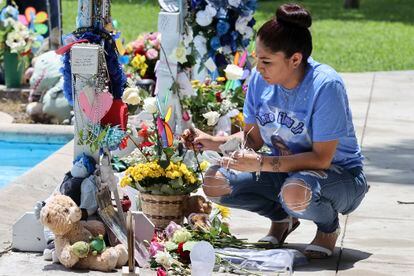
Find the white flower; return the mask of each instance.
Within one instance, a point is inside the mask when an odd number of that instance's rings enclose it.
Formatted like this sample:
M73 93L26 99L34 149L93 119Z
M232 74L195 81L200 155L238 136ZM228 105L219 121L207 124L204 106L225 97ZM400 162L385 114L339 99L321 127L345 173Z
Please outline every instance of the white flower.
M140 96L139 95L139 89L135 87L130 87L126 89L125 90L122 96L123 103L124 102L131 105L138 105L142 100Z
M210 4L208 4L205 9L205 11L212 19L217 13L217 11L215 7L214 7Z
M221 103L220 110L222 114L224 114L228 113L228 112L236 107L235 104L233 104L230 100L226 99L224 99Z
M249 39L253 37L254 32L252 28L247 26L244 31L246 32L243 35L243 39Z
M191 239L191 234L187 229L183 228L180 229L175 231L172 238L172 241L178 244L182 242L185 242Z
M163 267L168 269L174 263L174 259L173 258L168 252L164 251L158 251L154 257L155 257L155 261L163 266Z
M170 59L176 62L183 64L186 62L187 62L186 53L186 49L183 44L181 44L173 50L170 56Z
M194 37L193 44L194 42L194 47L198 52L201 55L199 56L204 56L207 52L207 50L206 45L207 41L205 37L201 35L196 35L198 36Z
M10 52L13 53L17 53L20 51L24 50L25 45L26 47L26 42L22 36L18 33L14 31L7 34L6 44L9 48L10 46Z
M251 27L249 27L247 25L251 20L253 17L252 15L248 15L250 16L240 17L236 20L235 26L235 30L239 32L240 34L245 35L248 30L246 29Z
M3 23L4 27L6 27L10 25L13 26L16 24L16 20L15 20L11 17L7 18L3 21Z
M149 97L145 99L144 98L144 103L143 108L145 111L152 114L157 113L158 110L157 105L157 99L154 97Z
M220 114L218 112L214 111L211 111L204 114L203 115L204 118L207 119L207 125L212 126L216 125L220 117Z
M206 11L198 11L196 15L196 20L197 24L204 27L210 25L213 19L213 17L209 15Z
M194 38L193 36L193 32L192 28L187 25L186 26L186 31L184 35L183 36L183 43L185 47L189 47L190 43L192 42Z
M229 64L224 71L228 80L237 80L241 79L244 73L243 69L238 66L234 64Z
M239 7L239 6L241 2L241 0L228 0L228 3L230 6L237 7L235 8Z

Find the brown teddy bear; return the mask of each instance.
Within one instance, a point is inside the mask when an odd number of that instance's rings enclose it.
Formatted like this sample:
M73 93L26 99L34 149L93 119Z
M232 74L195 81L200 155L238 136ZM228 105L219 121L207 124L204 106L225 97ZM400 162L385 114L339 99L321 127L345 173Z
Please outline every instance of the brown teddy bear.
M206 200L203 196L199 195L192 195L194 196L190 196L186 201L185 199L183 206L184 216L187 217L191 214L194 213L210 214L212 210L212 204L211 202Z
M103 230L98 221L92 222L80 222L82 214L81 210L70 197L63 195L55 195L50 199L42 209L40 213L40 220L44 226L48 227L56 236L55 241L56 255L61 264L68 268L74 267L81 269L89 269L103 271L110 271L125 265L128 259L128 255L126 247L121 244L114 247L107 248L100 254L95 255L91 253L85 252L80 253L76 247L75 243L79 244L80 241L89 242L89 238L94 235ZM93 228L98 231L89 231Z

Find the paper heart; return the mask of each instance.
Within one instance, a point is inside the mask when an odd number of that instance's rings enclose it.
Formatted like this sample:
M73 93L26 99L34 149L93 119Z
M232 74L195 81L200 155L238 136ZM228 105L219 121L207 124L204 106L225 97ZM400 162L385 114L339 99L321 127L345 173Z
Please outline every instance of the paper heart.
M99 123L100 121L105 115L109 110L113 102L113 97L110 93L106 92L99 93L95 93L94 98L91 102L88 98L88 94L81 90L79 97L79 101L81 109L89 120L94 123Z

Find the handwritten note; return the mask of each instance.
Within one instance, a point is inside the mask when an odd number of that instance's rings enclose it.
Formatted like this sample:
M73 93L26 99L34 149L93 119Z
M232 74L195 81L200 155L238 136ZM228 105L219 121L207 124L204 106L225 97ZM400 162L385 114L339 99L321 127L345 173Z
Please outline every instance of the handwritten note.
M74 45L71 50L71 66L72 74L93 74L91 75L97 74L98 68L98 59L99 45Z

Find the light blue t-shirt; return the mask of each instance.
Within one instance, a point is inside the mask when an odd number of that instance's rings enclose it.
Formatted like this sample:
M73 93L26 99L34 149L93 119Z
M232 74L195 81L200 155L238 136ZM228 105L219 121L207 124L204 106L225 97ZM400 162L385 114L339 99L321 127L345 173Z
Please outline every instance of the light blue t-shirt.
M254 69L250 79L243 110L245 123L250 124L255 124L259 126L261 135L266 145L270 147L273 155L285 155L311 151L313 142L321 142L339 139L339 142L332 163L349 169L358 166L362 166L362 155L356 138L347 96L343 81L336 71L327 65L321 64L309 58L304 79L296 88L289 90L279 85L271 85L264 80L259 72Z

